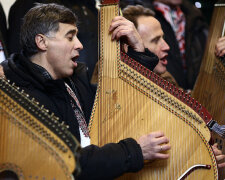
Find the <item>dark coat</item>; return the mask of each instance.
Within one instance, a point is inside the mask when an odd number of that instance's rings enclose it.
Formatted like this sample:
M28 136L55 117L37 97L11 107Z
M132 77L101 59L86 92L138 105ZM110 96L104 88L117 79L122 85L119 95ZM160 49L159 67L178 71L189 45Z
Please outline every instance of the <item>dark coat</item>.
M120 1L120 6L123 10L126 6L131 5L141 5L147 8L151 8L152 10L153 5L152 7L152 2L149 0L120 0L119 3Z
M176 39L175 34L171 26L159 11L156 11L156 17L161 24L162 28L164 32L164 38L170 47L170 50L167 58L168 62L167 69L172 75L176 80L178 82L179 86L185 89L192 89L196 80L200 67L207 39L208 31L208 27L200 11L191 4L185 0L183 0L181 7L182 10L185 15L186 20L185 33L185 49L187 68L187 74L185 75L183 71L182 64L181 56L177 40Z
M15 54L1 64L3 68L6 77L20 87L27 93L38 101L57 116L69 126L69 129L76 138L80 140L78 124L70 103L71 98L66 89L64 83L68 79L60 80L47 80L42 77L38 69L30 61L20 54ZM116 143L107 144L101 148L93 145L88 146L82 149L80 161L82 172L80 176L76 179L112 179L126 172L134 172L140 170L143 166L143 158L141 149L135 140L129 138ZM85 65L79 64L75 72L71 78L77 88L80 102L86 118L87 124L90 115L95 93L90 85Z
M8 38L7 33L8 35L7 31L7 27L6 18L1 2L0 4L0 40L2 43L3 48L5 56L7 57L8 53L7 46L7 36Z

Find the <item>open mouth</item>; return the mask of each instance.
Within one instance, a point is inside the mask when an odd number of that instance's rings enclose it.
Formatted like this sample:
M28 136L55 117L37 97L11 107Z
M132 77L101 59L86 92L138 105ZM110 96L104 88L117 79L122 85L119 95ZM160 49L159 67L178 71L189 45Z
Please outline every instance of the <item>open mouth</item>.
M72 60L75 67L77 66L77 61L76 61L79 56L76 56L70 59Z
M74 62L76 62L76 59L79 57L77 56L75 57L73 57L72 60Z
M167 57L169 55L167 55L163 57L159 60L163 63L161 64L167 65L168 64Z
M165 64L167 64L167 59L165 58L163 58L159 60L161 61L161 62Z

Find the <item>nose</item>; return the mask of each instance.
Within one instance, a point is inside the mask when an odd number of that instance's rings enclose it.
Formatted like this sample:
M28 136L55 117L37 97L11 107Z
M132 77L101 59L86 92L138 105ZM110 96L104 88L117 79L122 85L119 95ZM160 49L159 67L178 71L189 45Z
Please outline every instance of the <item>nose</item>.
M78 39L76 35L75 40L75 44L74 49L78 50L79 51L83 49L83 46L79 39Z
M164 51L169 51L170 49L169 45L168 45L164 39L163 38L162 49Z

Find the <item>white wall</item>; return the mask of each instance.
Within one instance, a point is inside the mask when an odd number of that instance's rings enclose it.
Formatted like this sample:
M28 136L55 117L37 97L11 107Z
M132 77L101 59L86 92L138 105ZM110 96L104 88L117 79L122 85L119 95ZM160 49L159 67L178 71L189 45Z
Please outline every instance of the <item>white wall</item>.
M8 18L8 16L9 10L11 6L15 1L16 0L0 0L1 3L3 7L7 18Z

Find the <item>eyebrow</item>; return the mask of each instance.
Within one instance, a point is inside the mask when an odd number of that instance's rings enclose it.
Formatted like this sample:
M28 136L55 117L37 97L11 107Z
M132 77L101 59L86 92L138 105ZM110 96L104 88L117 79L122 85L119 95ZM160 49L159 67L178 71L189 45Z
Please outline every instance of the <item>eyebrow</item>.
M73 35L78 33L78 30L77 29L73 29L69 31L64 35L66 36L70 34L72 34Z

